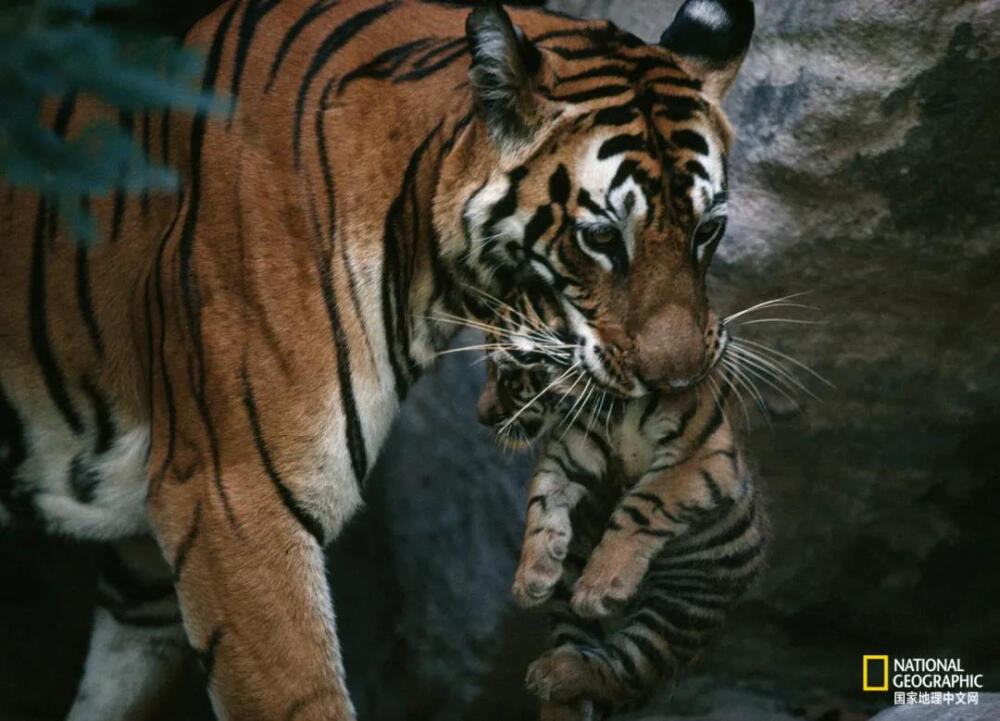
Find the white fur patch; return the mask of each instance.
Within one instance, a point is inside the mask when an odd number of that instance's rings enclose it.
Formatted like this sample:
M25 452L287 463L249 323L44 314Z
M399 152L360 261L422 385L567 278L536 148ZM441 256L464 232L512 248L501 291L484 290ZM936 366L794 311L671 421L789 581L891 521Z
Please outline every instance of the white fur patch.
M86 435L76 436L62 424L47 426L27 426L30 452L18 473L20 479L34 479L35 496L34 503L50 531L71 535L81 539L110 540L147 532L149 527L146 505L149 435L148 426L137 426L119 435L109 450L99 455L90 455L93 440ZM70 486L70 468L74 458L80 455L98 480L92 501L82 502L75 497Z
M96 614L83 677L74 703L68 715L68 721L94 721L100 719L119 719L132 718L142 714L150 700L158 697L175 682L189 656L187 641L181 624L150 628L118 624L107 610L98 607Z
M685 14L692 20L713 30L720 31L726 28L730 23L730 19L724 8L714 0L693 0L685 7Z

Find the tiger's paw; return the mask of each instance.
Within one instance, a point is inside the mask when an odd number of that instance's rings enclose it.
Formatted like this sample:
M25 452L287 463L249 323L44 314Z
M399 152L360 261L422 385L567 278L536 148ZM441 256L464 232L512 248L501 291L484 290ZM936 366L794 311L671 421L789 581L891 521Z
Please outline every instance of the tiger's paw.
M567 555L571 536L571 529L568 517L562 523L559 519L541 524L526 536L519 565L516 571L512 591L517 603L524 608L540 605L550 598L563 572L563 562Z
M600 696L600 690L595 682L598 676L592 664L599 663L596 659L590 658L573 645L565 644L548 651L543 654L529 666L526 679L526 688L544 701L559 704L565 704L585 698Z
M582 617L603 617L619 611L636 593L648 567L648 559L629 544L623 542L608 544L602 542L595 550L574 587L574 591L571 603L574 611Z

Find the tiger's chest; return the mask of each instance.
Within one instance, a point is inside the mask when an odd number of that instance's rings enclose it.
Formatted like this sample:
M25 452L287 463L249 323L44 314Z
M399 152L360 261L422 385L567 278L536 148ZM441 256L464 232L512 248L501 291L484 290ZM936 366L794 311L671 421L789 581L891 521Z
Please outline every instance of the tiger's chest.
M29 403L19 404L0 393L0 525L13 524L33 527L82 539L106 540L149 532L145 502L150 429L142 425L131 426L112 421L106 409L96 410L77 433L56 417L31 407Z

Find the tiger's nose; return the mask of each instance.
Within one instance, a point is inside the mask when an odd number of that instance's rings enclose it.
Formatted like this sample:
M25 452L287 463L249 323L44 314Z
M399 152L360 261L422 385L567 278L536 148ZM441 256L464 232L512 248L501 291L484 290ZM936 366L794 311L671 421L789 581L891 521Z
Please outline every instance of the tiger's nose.
M690 312L680 308L674 307L665 309L645 323L636 338L637 366L636 370L639 378L646 386L660 390L677 392L687 389L696 383L701 374L705 360L705 346L702 329Z

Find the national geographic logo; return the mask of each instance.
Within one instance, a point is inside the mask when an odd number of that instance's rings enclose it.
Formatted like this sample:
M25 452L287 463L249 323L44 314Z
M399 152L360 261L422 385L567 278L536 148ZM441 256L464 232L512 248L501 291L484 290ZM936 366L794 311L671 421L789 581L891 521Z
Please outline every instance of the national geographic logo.
M889 655L863 655L863 691L889 691Z
M862 689L866 692L885 692L893 690L895 704L914 704L951 705L978 704L978 691L983 688L983 674L967 672L960 658L916 658L896 657L892 658L887 654L869 654L862 657Z

